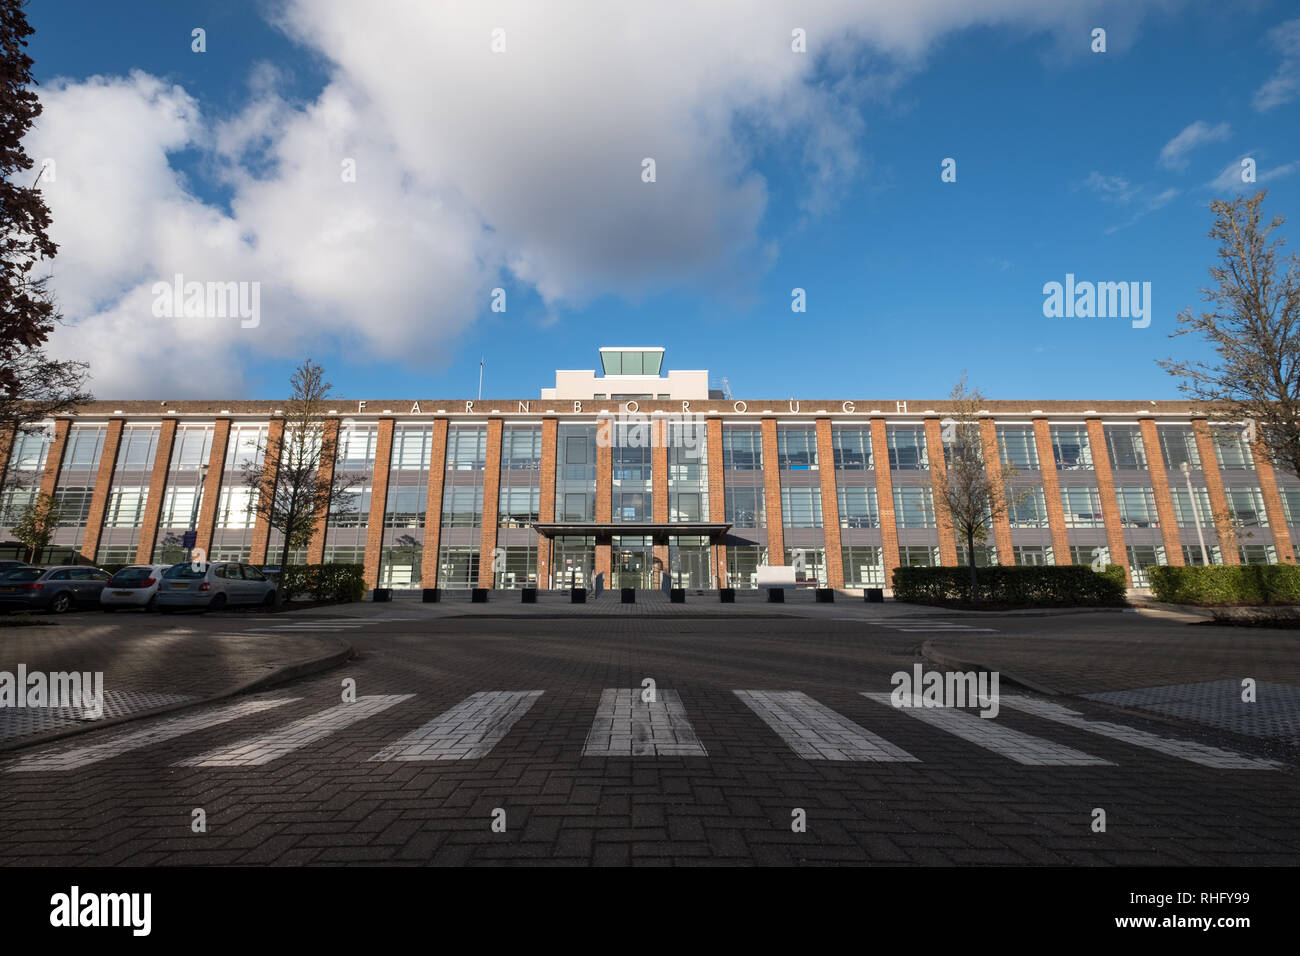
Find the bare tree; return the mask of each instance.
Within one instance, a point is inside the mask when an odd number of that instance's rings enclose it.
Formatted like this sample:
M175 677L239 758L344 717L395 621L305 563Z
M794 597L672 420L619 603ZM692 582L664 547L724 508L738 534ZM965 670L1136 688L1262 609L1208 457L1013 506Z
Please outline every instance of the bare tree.
M1253 196L1211 202L1215 222L1208 235L1219 241L1218 262L1208 269L1214 284L1199 291L1214 310L1195 314L1188 308L1178 315L1179 328L1171 337L1200 332L1219 355L1214 362L1161 360L1158 364L1171 374L1182 379L1178 387L1196 400L1215 406L1215 411L1231 420L1254 422L1252 440L1258 438L1273 461L1300 475L1300 289L1300 257L1280 255L1286 240L1280 235L1270 240L1271 233L1286 221L1279 215L1262 227L1260 207L1267 193L1263 189Z
M1028 495L1028 491L1015 492L1008 483L1018 474L1012 466L1004 465L997 476L990 473L985 460L982 431L978 413L985 400L981 392L968 387L965 372L949 396L949 412L942 425L946 465L936 482L940 497L948 507L957 537L965 542L970 575L971 601L979 601L975 546L986 541L995 521L1004 517Z
M357 496L347 488L356 478L331 470L328 477L321 467L323 462L332 460L336 452L335 443L327 440L325 428L326 401L333 387L324 380L322 367L307 359L295 371L290 379L291 396L286 405L281 433L275 437L274 433L261 443L258 456L244 466L245 481L255 502L253 512L271 528L280 531L284 538L280 563L281 570L287 567L291 551L307 546L319 519L333 510L346 509Z
M53 496L45 492L39 492L17 515L11 531L12 537L26 548L25 560L33 561L47 548L61 516Z

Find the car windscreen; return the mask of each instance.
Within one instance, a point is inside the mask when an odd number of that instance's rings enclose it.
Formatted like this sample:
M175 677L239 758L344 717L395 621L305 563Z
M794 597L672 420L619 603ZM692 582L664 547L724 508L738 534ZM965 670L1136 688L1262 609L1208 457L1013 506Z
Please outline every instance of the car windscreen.
M194 564L178 564L170 567L164 573L164 577L168 579L195 580L204 578L207 571L207 564L200 565L196 571Z
M38 568L29 568L27 569L18 569L4 574L1 579L7 581L34 581L41 577L44 572Z
M112 578L110 583L116 585L137 584L147 578L152 576L152 569L148 567L129 567L118 571Z

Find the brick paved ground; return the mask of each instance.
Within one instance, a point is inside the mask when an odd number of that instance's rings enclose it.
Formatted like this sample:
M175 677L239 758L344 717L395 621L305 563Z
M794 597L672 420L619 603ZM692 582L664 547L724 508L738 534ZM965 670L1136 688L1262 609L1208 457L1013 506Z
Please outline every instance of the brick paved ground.
M1004 706L996 724L1107 764L1030 766L861 695L889 691L892 672L912 666L927 635L903 619L689 618L445 619L394 606L313 615L320 628L338 627L362 656L340 669L254 696L285 703L91 761L70 756L65 770L21 770L45 751L64 752L155 724L153 720L79 736L56 746L0 755L0 860L10 864L365 863L765 864L770 863L985 864L1300 864L1300 794L1295 769L1215 769ZM1165 641L1160 667L1175 666L1179 640L1229 639L1231 634L1119 614L1055 618L979 618L993 632L939 638L967 649L1050 639L1078 649L1077 671L1103 667L1126 627L1142 649ZM605 689L640 688L647 677L675 693L674 730L683 714L706 756L583 756ZM801 711L804 737L856 727L906 753L913 760L827 760L802 757L734 691L797 691L819 706ZM515 720L485 756L431 761L374 758L474 695ZM1187 722L1177 727L1086 700L1070 707L1133 728L1246 752L1249 741ZM353 679L359 702L410 694L342 726L333 718L345 677ZM461 713L425 731L438 746L453 746L446 734L463 730L466 751L485 724ZM230 766L184 765L213 752L272 754L268 761ZM1293 683L1297 678L1264 646L1256 659L1260 679ZM542 691L528 706L502 707L499 691ZM245 621L277 641L285 622ZM1106 809L1107 832L1091 831L1093 808ZM190 831L195 807L206 811L207 833ZM791 831L794 810L806 812L807 832ZM491 829L496 809L504 810L505 833ZM955 618L929 615L913 623L940 625ZM1089 634L1104 652L1085 654Z

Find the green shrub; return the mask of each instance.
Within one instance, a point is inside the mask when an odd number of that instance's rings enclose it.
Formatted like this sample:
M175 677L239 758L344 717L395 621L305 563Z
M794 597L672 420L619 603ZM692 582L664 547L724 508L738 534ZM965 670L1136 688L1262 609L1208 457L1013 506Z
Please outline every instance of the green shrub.
M1086 566L994 566L977 569L978 602L1005 605L1058 606L1117 606L1126 604L1124 569L1116 564L1099 573ZM969 567L905 567L894 569L893 586L895 599L916 603L938 604L971 601Z
M365 586L363 565L348 563L326 563L306 566L290 565L283 570L278 579L278 586L282 600L289 600L306 595L316 600L335 602L354 602L363 599L366 590Z
M1157 600L1183 604L1251 604L1300 603L1300 567L1288 564L1264 565L1157 567L1149 569L1152 591Z

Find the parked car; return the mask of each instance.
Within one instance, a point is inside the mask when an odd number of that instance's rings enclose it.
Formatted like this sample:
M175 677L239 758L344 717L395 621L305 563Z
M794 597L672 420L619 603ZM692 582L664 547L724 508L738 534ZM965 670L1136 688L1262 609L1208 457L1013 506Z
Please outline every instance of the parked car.
M0 607L8 609L33 609L64 613L76 606L97 604L101 592L112 576L97 567L58 565L59 566L17 568L0 576Z
M271 607L277 603L278 597L275 583L259 570L248 565L235 562L193 562L173 565L165 570L157 594L157 608L165 614L181 608L217 609L234 605L260 605Z
M29 563L16 560L4 560L0 562L0 576L2 576L10 571L22 568L33 567Z
M156 597L164 573L169 565L154 564L150 565L130 565L119 570L101 591L99 600L102 611L111 612L121 608L142 607L148 611L156 610L157 604Z

